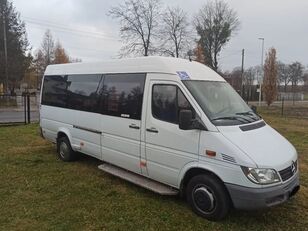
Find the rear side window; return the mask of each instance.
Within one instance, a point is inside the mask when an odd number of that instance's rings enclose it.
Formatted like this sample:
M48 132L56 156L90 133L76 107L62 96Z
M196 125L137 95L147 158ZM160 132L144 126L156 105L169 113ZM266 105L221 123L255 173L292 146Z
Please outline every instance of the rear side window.
M178 124L179 114L180 110L188 109L193 112L193 118L195 118L195 112L191 105L185 97L181 90L177 86L173 85L166 85L158 84L153 86L152 95L152 114L154 118L164 121L172 123Z
M93 112L99 111L99 89L101 82L102 78L102 74L90 74L88 75L76 75L54 76L45 76L44 81L42 99L42 104L45 105L60 107L78 110L84 111Z
M66 98L67 92L67 86L68 88L67 81L67 77L58 75L56 76L45 76L44 79L43 89L42 98L42 104L45 105L60 107L66 107L67 103L67 96Z
M102 78L102 75L98 74L93 74L91 75L69 75L67 78L67 83L68 87L67 92L67 107L71 109L93 112L99 112L99 89Z
M103 114L120 117L133 119L140 120L141 118L142 104L144 88L145 80L145 74L110 74L104 75L104 85L102 91L102 96L101 111Z

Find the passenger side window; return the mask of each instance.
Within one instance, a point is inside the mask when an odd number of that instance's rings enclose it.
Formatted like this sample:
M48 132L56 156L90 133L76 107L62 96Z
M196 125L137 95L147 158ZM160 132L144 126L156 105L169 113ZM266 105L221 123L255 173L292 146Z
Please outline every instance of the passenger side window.
M102 79L102 74L92 74L90 75L70 75L67 77L68 89L68 98L67 107L71 109L93 112L98 112L99 106L98 101L99 103L99 86Z
M177 86L173 85L166 85L158 84L153 86L152 95L152 114L154 118L164 121L172 123L178 124L180 110L187 109L192 110L193 114L193 118L195 118L195 112L194 110L182 92Z
M109 74L105 75L104 80L104 85L102 91L102 97L101 112L104 114L114 116L139 120L141 119L142 104L145 80L145 74L141 73L136 74Z
M176 97L177 93L177 87L173 85L155 85L153 86L152 99L152 113L154 117L160 120L161 120L172 123L177 123L177 115L176 111L177 105Z
M58 75L56 76L45 76L44 79L43 89L42 98L42 104L45 105L60 107L66 107L67 103L67 77L65 76Z

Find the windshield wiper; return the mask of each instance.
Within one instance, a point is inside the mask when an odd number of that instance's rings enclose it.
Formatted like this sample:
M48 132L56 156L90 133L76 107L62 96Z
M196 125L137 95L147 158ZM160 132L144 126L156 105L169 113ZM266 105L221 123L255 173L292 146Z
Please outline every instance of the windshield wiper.
M259 120L260 119L258 115L257 115L252 111L246 111L248 112L244 112L236 113L236 115L238 115L247 116L255 121Z
M212 119L211 121L222 120L236 120L242 123L245 121L246 121L248 120L238 116L227 116L225 117L217 117Z
M241 112L235 114L237 115L253 115L255 114L251 111L246 111L248 112Z

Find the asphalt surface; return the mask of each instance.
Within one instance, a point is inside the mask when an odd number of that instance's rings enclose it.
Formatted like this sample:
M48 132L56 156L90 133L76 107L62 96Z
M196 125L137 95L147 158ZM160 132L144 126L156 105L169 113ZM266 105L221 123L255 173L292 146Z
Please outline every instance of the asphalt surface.
M24 115L24 111L16 111L10 110L12 111L0 111L0 123L9 123L24 122L25 120ZM30 121L33 122L38 122L39 120L39 111L35 110L30 112Z

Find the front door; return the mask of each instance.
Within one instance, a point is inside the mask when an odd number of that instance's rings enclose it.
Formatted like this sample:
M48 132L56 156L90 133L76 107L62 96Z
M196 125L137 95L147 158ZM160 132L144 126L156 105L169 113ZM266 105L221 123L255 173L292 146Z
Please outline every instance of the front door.
M163 81L151 81L150 91L147 104L146 127L146 148L147 168L149 177L170 185L177 186L178 175L181 169L187 164L198 159L198 151L200 132L199 130L180 130L178 125L179 113L180 109L189 109L193 111L194 116L196 115L195 111L183 93L184 91L181 86L173 82Z

